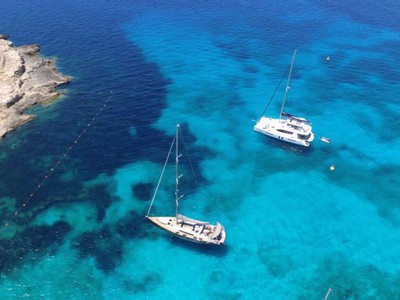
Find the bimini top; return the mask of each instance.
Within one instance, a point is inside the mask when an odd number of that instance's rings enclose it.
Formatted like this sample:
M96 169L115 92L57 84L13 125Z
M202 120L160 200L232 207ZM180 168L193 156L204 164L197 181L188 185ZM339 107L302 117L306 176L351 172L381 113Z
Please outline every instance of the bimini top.
M308 120L304 118L295 116L285 112L282 112L282 116L287 117L287 118L296 120L300 122L307 123L305 124L310 124L312 123Z

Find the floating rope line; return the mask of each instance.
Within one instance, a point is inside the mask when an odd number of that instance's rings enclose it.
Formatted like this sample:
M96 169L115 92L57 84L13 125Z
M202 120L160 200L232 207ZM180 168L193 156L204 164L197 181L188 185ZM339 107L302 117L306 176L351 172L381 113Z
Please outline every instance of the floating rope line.
M32 191L27 198L20 207L16 209L11 218L0 228L0 232L9 226L13 221L27 205L31 201L35 194L43 185L59 166L63 161L67 155L79 141L86 132L89 127L94 123L99 116L105 109L108 105L112 97L116 93L112 90L111 94L100 108L95 115L84 128L77 137L74 141L66 150L61 157L47 173L36 187Z

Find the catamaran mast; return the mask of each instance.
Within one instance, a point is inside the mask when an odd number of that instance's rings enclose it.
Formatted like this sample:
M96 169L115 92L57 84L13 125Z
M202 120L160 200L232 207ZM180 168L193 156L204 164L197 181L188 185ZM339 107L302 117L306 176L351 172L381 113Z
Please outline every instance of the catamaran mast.
M286 101L287 95L289 91L290 87L290 81L293 68L295 58L297 50L297 48L294 52L291 63L288 79L285 91L284 98L282 104L280 113L279 118L281 118L283 113L284 107Z

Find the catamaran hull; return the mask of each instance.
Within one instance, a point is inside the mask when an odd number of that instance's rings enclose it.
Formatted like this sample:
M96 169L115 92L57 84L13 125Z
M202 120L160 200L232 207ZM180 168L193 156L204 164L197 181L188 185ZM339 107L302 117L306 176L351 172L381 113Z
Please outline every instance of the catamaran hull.
M211 239L212 229L217 227L210 224L196 224L178 223L177 217L150 217L146 217L153 223L163 229L169 232L175 236L182 239L193 242L201 244L210 244L221 245L225 243L226 233L223 227L217 240L212 238ZM205 233L201 232L201 229L205 230ZM207 227L203 229L201 226ZM196 231L196 226L198 226Z
M257 132L270 137L276 139L298 145L306 147L309 147L309 142L305 141L299 141L291 139L291 138L278 135L276 135L267 131L263 130L261 130L255 127L254 130Z
M258 121L254 127L254 131L282 141L306 147L309 147L310 143L314 138L314 134L309 130L298 132L294 130L286 125L291 121L277 119L267 118L263 117ZM307 135L307 139L302 139L298 138L299 134L303 135ZM308 130L309 125L305 124L299 124L301 125L305 125Z

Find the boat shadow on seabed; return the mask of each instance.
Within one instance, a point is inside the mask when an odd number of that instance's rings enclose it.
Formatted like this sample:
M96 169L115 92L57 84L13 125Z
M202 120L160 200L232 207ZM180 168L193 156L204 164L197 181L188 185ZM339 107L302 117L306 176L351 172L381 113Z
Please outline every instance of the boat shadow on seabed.
M277 139L270 138L268 139L264 139L263 143L267 144L272 147L277 148L283 149L287 151L290 151L294 153L303 154L309 154L313 152L314 150L312 144L310 147L306 147L298 145L285 142Z
M193 243L172 235L164 235L164 238L167 239L176 246L181 247L187 249L191 251L195 251L204 254L211 255L217 257L223 257L228 254L229 250L229 246L225 244L221 245L203 244L197 243Z

